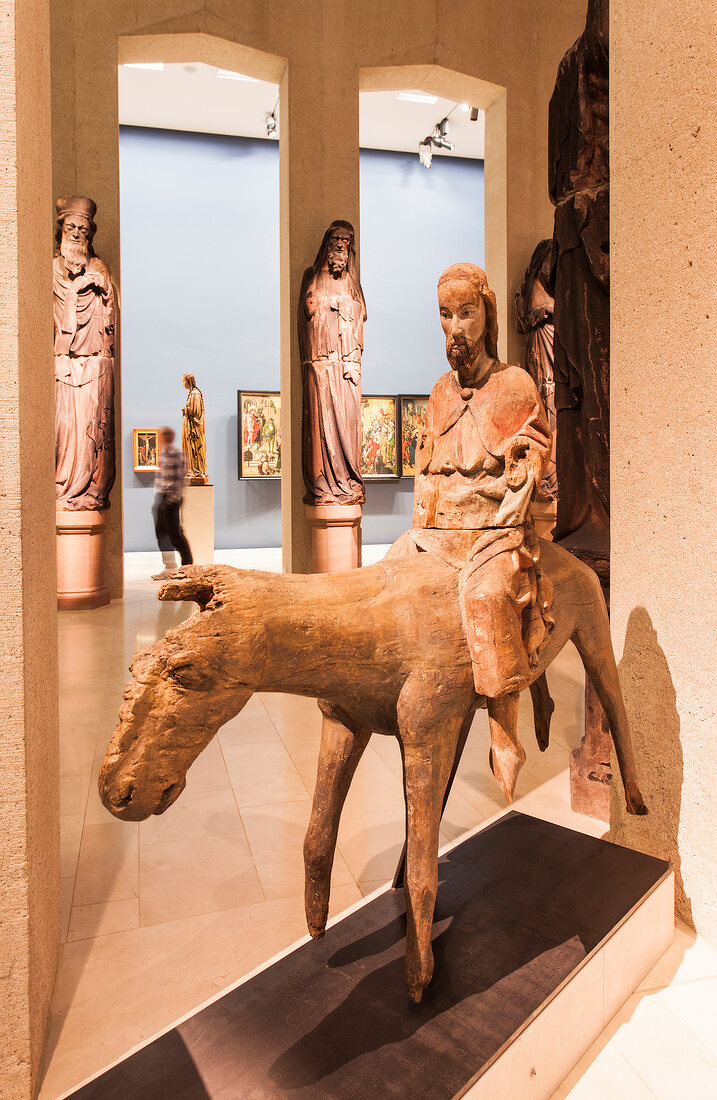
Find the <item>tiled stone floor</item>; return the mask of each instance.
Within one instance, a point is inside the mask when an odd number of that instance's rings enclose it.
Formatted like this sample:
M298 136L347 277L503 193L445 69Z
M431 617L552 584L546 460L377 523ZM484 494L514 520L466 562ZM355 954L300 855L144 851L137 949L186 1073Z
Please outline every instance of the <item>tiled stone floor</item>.
M103 809L96 791L97 774L115 719L131 656L194 611L194 606L159 604L149 574L158 567L158 555L128 555L126 597L103 609L60 614L59 642L61 689L61 813L63 941L41 1100L57 1099L305 934L301 848L313 789L321 720L314 700L259 694L219 734L190 769L186 790L165 816L137 824L117 821ZM705 1097L717 1095L717 953L680 927L673 945L554 1096L574 1100ZM403 809L400 756L395 741L376 737L365 753L344 808L333 877L332 912L337 914L391 878L402 843ZM515 808L599 836L606 831L601 823L572 813L569 806L568 751L580 741L583 677L577 653L569 646L552 668L549 682L556 702L551 748L540 755L532 733L529 695L521 705L521 734L529 758L518 780ZM505 809L487 764L487 718L477 714L442 825L444 844ZM221 554L227 564L280 569L278 550Z

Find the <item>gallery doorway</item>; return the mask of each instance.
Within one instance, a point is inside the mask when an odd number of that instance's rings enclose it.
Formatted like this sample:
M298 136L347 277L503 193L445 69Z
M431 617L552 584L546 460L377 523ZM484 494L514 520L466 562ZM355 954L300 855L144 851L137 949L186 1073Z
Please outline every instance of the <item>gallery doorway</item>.
M484 162L485 112L465 102L410 87L411 73L405 73L406 84L396 89L359 92L361 278L367 305L362 372L363 461L366 491L362 528L364 546L393 543L412 523L415 442L423 424L429 391L446 368L445 344L438 317L435 286L442 271L455 262L469 261L485 267Z
M204 399L207 446L207 474L213 489L213 559L233 564L233 551L272 547L280 558L281 536L280 342L279 291L279 86L206 63L143 62L119 67L119 120L122 286L123 440L125 552L130 554L154 552L156 546L152 518L155 472L140 446L165 422L181 435L182 411L187 395L182 376L193 375ZM249 446L245 446L243 419L238 394L252 394L253 410L270 409Z

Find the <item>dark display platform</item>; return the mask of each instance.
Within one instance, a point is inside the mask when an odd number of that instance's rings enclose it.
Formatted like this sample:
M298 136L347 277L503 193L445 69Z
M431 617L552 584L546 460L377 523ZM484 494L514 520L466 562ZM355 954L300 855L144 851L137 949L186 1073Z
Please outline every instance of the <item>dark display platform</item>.
M436 964L434 979L419 1007L408 1004L404 980L405 925L403 891L390 890L331 927L323 939L303 945L72 1094L83 1100L260 1100L285 1096L303 1100L364 1100L369 1096L451 1100L468 1086L671 869L666 862L512 811L441 858L433 941Z

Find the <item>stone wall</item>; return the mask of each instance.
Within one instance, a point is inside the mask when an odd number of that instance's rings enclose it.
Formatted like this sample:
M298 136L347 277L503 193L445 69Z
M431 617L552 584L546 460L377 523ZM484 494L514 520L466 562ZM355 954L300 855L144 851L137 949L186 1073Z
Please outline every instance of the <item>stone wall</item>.
M613 794L613 837L620 843L671 859L676 869L678 914L717 943L717 811L714 798L715 768L717 633L717 571L715 567L714 488L717 247L714 230L714 203L717 156L713 102L717 52L714 12L708 1L611 0L611 493L612 522L611 605L613 634L649 815L642 819L626 817L621 796Z
M52 366L51 273L52 260L49 107L49 17L47 0L2 0L0 11L0 280L2 291L0 330L0 661L2 672L0 708L0 1094L8 1100L35 1094L59 950L59 838L54 475L54 383Z

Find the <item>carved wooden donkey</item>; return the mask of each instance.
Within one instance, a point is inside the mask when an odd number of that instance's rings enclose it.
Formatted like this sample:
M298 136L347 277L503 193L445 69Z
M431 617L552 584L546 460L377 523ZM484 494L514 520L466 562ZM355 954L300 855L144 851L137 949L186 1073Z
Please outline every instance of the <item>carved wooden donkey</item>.
M160 588L159 599L197 601L201 611L134 659L119 718L98 780L102 801L114 815L133 820L164 812L183 790L187 769L221 726L240 711L255 691L276 691L316 697L324 717L316 786L305 846L307 923L312 936L322 935L327 921L331 873L341 812L357 764L373 732L398 737L403 753L406 803L406 977L410 999L418 1002L432 975L431 928L436 894L439 826L447 783L477 707L487 705L491 736L491 765L509 803L525 756L516 731L519 691L532 687L539 744L546 747L551 706L543 673L569 639L575 643L611 725L629 813L645 814L600 584L592 571L559 546L536 540L528 520L529 504L551 442L535 387L526 373L496 362L495 303L479 268L460 264L442 276L438 297L452 371L439 380L429 403L426 430L418 448L414 528L400 539L383 563L349 573L318 576L282 576L217 567L185 567Z
M99 788L104 805L117 817L136 821L166 810L182 792L188 768L222 725L239 712L255 691L277 691L317 697L324 716L314 804L305 844L307 921L313 936L323 933L327 917L331 872L340 814L353 774L372 733L396 735L403 746L407 808L407 980L410 998L417 1001L432 975L431 928L437 883L437 851L443 796L458 744L484 700L475 693L470 656L463 633L456 571L427 553L411 559L390 561L350 573L319 576L286 576L234 570L229 567L186 567L159 590L161 600L196 600L201 610L134 658L119 717L100 773ZM644 813L601 589L593 572L561 548L548 543L542 545L544 566L555 587L554 628L532 673L536 681L570 638L574 641L606 712L614 736L629 813Z

